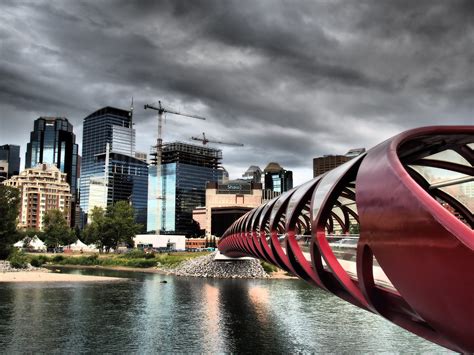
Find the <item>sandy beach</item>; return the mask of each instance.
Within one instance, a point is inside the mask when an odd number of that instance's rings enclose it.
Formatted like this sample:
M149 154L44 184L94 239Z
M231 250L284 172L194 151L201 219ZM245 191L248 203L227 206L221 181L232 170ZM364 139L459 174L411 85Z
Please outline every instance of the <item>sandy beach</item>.
M85 282L108 281L116 281L125 280L122 278L109 277L99 276L78 275L74 274L65 274L47 271L48 270L42 270L38 271L26 271L10 272L0 273L0 283L3 282Z

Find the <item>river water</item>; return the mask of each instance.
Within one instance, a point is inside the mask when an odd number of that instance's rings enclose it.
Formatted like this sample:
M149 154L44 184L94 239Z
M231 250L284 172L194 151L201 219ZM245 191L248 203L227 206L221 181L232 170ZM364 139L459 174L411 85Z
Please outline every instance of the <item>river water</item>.
M176 352L199 353L275 353L279 354L308 353L420 353L447 353L446 349L439 347L401 329L379 317L357 308L323 291L314 288L298 280L221 280L173 277L165 275L96 270L64 270L67 272L127 277L124 282L0 284L0 353L140 353Z

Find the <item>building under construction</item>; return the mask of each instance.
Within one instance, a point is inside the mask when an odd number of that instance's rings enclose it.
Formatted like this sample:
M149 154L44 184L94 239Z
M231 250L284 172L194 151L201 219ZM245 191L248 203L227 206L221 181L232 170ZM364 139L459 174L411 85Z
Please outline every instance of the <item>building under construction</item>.
M222 151L220 150L207 147L179 142L174 142L170 143L162 144L161 162L162 164L175 163L180 163L216 169L219 169L222 158ZM155 148L151 153L152 159L151 161L152 165L156 165L157 159L156 160L157 152L156 146Z
M174 142L161 145L161 164L157 164L156 151L152 153L155 165L149 168L148 222L147 231L154 231L160 234L183 234L189 236L198 232L199 228L193 220L192 212L195 207L205 205L206 183L211 182L217 182L221 179L223 171L220 166L222 158L222 151L217 149L179 142Z

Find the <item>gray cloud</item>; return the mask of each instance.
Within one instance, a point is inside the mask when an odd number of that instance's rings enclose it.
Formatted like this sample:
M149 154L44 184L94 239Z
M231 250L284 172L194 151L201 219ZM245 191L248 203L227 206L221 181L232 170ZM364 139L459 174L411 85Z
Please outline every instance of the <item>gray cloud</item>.
M143 104L161 100L179 110L208 116L205 122L169 115L165 129L165 140L186 139L203 131L210 137L245 143L243 148L223 147L225 167L237 178L251 163L263 167L270 161L279 161L285 168L297 170L296 181L300 183L312 177L312 158L322 154L343 153L352 147L371 146L403 130L421 125L444 124L472 124L473 65L474 59L472 16L474 9L471 1L399 1L395 2L363 1L354 2L274 1L95 1L25 1L3 1L0 8L0 144L21 142L23 152L33 120L42 115L66 115L74 125L80 144L83 118L104 105L126 107L134 95L139 150L147 151L155 138L156 118L152 112L142 110Z

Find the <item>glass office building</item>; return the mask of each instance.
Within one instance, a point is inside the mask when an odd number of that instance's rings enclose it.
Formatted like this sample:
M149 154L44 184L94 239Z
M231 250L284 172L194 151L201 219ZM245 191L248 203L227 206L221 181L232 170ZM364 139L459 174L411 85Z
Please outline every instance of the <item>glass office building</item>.
M293 184L292 171L286 170L282 168L279 164L275 162L270 162L264 170L264 176L265 190L272 193L280 194L289 190L293 188Z
M27 145L25 164L26 169L34 167L39 164L46 164L55 165L62 173L66 173L66 181L70 186L73 199L76 194L77 188L77 180L78 146L75 142L75 135L73 132L73 125L64 117L40 117L34 121L34 128L30 135L30 141Z
M149 168L148 221L147 230L158 232L162 234L177 234L192 235L198 232L199 228L193 220L192 212L195 207L205 205L205 199L206 183L211 182L218 182L222 177L223 171L220 167L220 162L222 158L222 152L216 149L176 142L163 145L161 172L157 171L161 167L153 166Z
M129 201L135 209L136 222L146 226L147 211L148 168L147 163L135 157L135 132L132 121L132 112L112 107L105 107L84 118L80 194L80 202L83 212L87 213L94 206L110 205L121 200ZM103 195L97 193L101 191L101 183L105 190ZM97 201L101 195L107 201Z
M0 181L7 179L15 175L19 175L20 169L20 146L16 145L2 145L0 148Z

